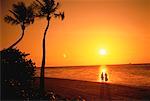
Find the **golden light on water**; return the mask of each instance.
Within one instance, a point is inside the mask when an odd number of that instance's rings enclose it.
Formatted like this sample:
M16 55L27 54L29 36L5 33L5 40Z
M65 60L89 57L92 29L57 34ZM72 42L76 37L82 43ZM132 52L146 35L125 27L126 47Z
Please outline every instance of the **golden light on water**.
M102 70L101 74L102 72L105 73L106 73L106 68L102 68L101 72Z
M100 73L103 73L101 72L106 73L107 73L107 69L105 65L101 66L100 67Z
M109 74L107 66L103 65L99 67L98 82L109 82L110 81L109 78ZM107 74L108 81L102 80L101 76L102 74L103 72L104 78L105 80L106 76L105 74Z

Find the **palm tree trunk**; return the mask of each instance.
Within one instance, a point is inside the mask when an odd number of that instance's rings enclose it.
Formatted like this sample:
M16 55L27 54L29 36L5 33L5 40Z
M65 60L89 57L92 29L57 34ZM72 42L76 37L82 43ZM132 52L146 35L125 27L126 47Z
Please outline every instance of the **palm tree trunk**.
M18 44L22 39L24 35L25 27L23 24L22 29L22 34L20 38L13 44L8 48L8 49L12 48Z
M50 19L47 20L47 25L45 30L43 40L43 45L42 43L43 47L43 53L42 62L40 76L40 91L41 97L44 93L45 87L44 75L45 61L46 49L45 44L46 34L49 27Z

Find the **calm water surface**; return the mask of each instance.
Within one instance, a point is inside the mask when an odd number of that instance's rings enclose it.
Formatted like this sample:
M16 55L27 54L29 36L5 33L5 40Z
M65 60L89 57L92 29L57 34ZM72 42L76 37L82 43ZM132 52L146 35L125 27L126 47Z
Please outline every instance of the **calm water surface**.
M106 72L108 75L108 82L110 83L119 84L135 86L142 86L150 88L150 65L115 65L113 66L84 66L60 67L50 67L45 69L45 75L46 77L59 78L69 79L80 80L96 82L103 82L100 77L102 72ZM36 75L39 76L40 72L40 68L36 69Z

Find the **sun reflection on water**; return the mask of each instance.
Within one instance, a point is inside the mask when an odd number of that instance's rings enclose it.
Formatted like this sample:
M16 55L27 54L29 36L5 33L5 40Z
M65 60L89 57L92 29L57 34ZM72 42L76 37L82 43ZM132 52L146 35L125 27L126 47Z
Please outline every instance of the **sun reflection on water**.
M109 82L110 81L109 78L110 80L109 75L108 69L106 65L103 65L99 67L98 80L98 82ZM106 77L108 80L109 81L106 81ZM102 78L102 74L103 76L103 81Z

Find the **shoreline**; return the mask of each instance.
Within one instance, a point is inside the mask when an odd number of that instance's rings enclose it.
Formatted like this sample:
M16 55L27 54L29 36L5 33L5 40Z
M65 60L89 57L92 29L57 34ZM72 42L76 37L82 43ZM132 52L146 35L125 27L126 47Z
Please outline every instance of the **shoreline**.
M64 79L56 78L45 78L45 87L46 91L52 91L56 94L57 94L66 98L76 98L80 96L81 97L87 101L91 101L108 100L150 100L150 88L139 87L135 87L123 85L113 84L109 83L93 82L77 80ZM39 77L37 77L36 80L37 85L39 85Z

